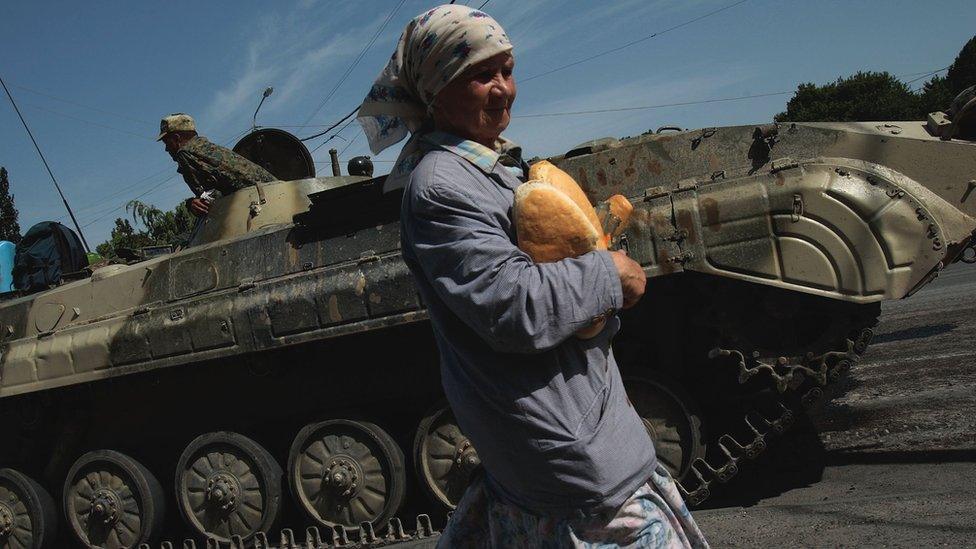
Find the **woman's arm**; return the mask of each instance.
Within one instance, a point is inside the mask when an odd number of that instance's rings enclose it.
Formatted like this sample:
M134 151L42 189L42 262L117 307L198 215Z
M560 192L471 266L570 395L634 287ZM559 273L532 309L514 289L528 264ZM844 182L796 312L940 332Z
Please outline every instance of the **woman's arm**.
M597 316L623 305L620 280L610 252L594 252L552 263L536 264L514 244L494 219L479 206L474 198L450 183L434 181L412 196L404 217L405 243L411 248L428 280L437 294L453 312L495 349L504 352L538 352L554 347L590 323Z

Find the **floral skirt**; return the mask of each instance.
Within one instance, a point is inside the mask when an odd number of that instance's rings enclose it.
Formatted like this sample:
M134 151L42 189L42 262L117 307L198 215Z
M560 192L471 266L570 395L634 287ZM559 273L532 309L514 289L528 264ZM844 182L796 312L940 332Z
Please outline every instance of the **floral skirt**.
M707 548L708 544L684 502L673 480L665 468L658 464L648 481L637 489L614 515L607 514L578 518L560 518L536 516L499 500L485 486L483 478L477 478L466 491L438 543L438 548L611 548L615 547L638 548Z

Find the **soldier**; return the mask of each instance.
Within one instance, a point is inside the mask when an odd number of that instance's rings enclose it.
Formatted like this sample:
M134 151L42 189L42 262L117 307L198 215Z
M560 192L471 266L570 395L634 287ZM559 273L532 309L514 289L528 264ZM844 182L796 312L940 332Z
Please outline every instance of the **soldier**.
M199 217L207 215L209 208L209 199L218 196L226 196L242 188L264 182L274 181L276 178L266 170L227 148L211 143L204 137L197 134L193 118L184 113L175 113L163 118L160 124L160 133L158 139L164 142L166 150L177 163L179 172L196 196L187 200L187 207L195 215Z

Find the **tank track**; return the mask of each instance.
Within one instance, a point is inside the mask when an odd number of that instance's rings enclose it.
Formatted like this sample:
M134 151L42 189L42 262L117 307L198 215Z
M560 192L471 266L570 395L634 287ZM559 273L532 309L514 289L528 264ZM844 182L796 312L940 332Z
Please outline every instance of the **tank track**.
M775 402L779 414L771 418L757 410L750 410L742 418L753 438L744 444L729 432L718 437L718 449L726 459L718 466L702 458L695 460L685 480L676 484L689 505L696 506L709 499L714 482L726 483L739 473L743 460L757 458L767 447L769 438L784 434L792 425L798 414L814 405L824 397L824 388L840 379L858 362L870 343L873 333L871 326L854 330L836 349L818 355L810 354L792 362L783 357L770 364L753 355L747 356L740 350L715 348L708 354L711 360L733 357L738 370L738 383L743 384L754 378L766 380L779 395ZM379 535L367 521L358 528L319 529L313 526L305 529L304 539L293 529L283 528L277 536L261 531L248 543L236 537L229 545L213 539L201 543L193 539L184 539L181 545L166 541L152 545L142 544L139 549L300 549L362 549L383 547L412 548L435 548L441 533L434 528L429 514L416 516L414 530L407 531L399 518L389 519L384 535ZM877 318L872 318L861 325L875 326ZM689 487L689 478L698 484Z
M773 364L764 363L755 356L746 357L740 350L715 348L708 355L713 359L732 357L736 359L739 383L743 384L754 377L765 375L781 397L775 401L780 413L771 419L757 410L750 410L742 419L754 438L745 444L728 432L718 437L718 447L727 460L717 467L701 457L692 464L690 473L698 484L690 489L686 480L677 485L689 505L698 506L710 497L713 482L726 483L738 474L743 459L756 459L767 447L767 439L784 434L792 425L797 414L814 405L823 398L825 387L838 380L854 366L866 350L873 335L872 328L863 328L844 341L844 348L817 355L809 354L794 365L782 357ZM385 535L377 535L370 523L364 523L357 529L339 528L325 535L316 526L305 529L304 541L300 541L294 530L285 527L276 538L262 531L249 544L237 537L228 546L211 539L201 545L192 539L185 539L180 546L166 540L155 545L141 544L139 549L272 549L359 549L393 547L405 549L435 547L441 533L434 529L429 515L421 514L416 517L415 527L411 532L405 529L400 519L394 518L388 522Z
M304 540L299 541L299 536L293 529L283 528L278 536L274 537L265 532L258 532L251 541L245 542L238 536L232 539L230 544L222 543L210 538L201 544L190 538L184 540L179 545L170 541L165 541L154 544L143 543L137 549L365 549L395 546L399 549L435 548L441 533L434 529L429 515L421 514L416 517L415 530L406 531L400 519L394 518L388 521L385 536L376 534L371 524L365 521L358 529L341 528L324 535L318 527L309 527L305 529Z
M781 357L773 364L763 363L756 354L748 358L740 350L715 348L710 351L709 358L714 360L725 357L735 357L738 368L738 382L742 385L754 377L765 375L775 388L779 396L775 403L780 413L771 419L757 410L749 410L742 418L753 438L744 444L728 432L717 437L718 449L726 459L719 465L713 465L703 458L696 459L684 481L678 483L678 488L689 505L698 506L710 497L713 482L726 483L738 474L743 459L756 459L767 447L767 439L784 433L791 427L798 414L811 407L823 398L825 387L837 381L855 365L866 350L873 335L873 330L868 327L855 331L843 343L843 348L817 355L809 354L792 365L786 357ZM694 484L688 486L689 476Z

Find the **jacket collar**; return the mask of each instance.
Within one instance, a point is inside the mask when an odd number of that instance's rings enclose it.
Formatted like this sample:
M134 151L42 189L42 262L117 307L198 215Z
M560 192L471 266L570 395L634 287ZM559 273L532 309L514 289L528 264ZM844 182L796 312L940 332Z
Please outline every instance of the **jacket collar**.
M469 162L490 177L498 164L517 177L524 177L521 159L521 147L503 137L499 137L496 143L496 148L492 149L474 141L468 140L446 132L436 130L426 134L422 138L427 145L453 153Z

